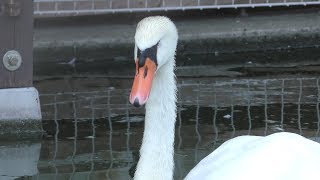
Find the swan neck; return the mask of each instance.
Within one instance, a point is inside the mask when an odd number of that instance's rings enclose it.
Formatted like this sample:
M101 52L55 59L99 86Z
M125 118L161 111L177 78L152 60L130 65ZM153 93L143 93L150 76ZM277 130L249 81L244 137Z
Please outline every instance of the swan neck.
M168 180L173 178L174 160L174 135L176 116L176 85L174 71L174 61L172 60L163 65L158 71L154 78L148 102L147 101L146 108L145 127L142 145L140 151L140 158L135 175L135 180L150 179L162 179Z

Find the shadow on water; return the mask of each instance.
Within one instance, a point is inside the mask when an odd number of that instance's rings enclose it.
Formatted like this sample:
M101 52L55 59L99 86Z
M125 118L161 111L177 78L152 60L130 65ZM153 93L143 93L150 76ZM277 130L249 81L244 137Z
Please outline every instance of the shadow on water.
M129 87L132 83L130 79L89 78L67 78L39 81L35 83L41 94L41 102L43 117L43 127L46 133L42 140L35 142L3 142L0 148L1 161L0 166L6 165L7 168L0 168L3 179L25 178L30 179L129 179L139 158L139 151L144 125L144 108L134 108L128 102ZM183 179L188 172L203 158L228 139L241 135L265 135L277 132L286 131L298 133L310 138L318 137L320 122L320 85L319 78L311 77L280 77L268 78L263 77L247 79L243 78L179 78L178 85L178 104L175 143L175 179Z

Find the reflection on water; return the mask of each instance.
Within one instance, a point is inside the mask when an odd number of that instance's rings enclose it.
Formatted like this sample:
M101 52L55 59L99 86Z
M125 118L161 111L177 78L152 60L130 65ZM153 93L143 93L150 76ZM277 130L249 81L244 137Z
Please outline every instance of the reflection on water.
M21 176L32 176L38 174L37 164L39 159L41 144L40 142L2 142L0 148L0 173L2 176L1 175L0 179L16 179L20 177Z
M25 157L20 152L31 154L26 160L18 160L28 166L23 173L16 171L14 175L10 171L2 172L3 177L8 178L14 176L30 176L35 179L129 179L138 160L143 130L144 110L132 107L128 102L128 89L131 85L131 80L126 79L88 78L71 78L37 82L36 85L41 93L41 99L43 115L43 128L47 133L41 142L29 145L5 144L0 149L2 157ZM288 131L297 133L317 140L320 127L319 107L320 99L320 92L319 79L310 77L298 78L281 77L276 79L221 79L179 79L178 110L176 127L175 152L175 179L181 179L203 158L225 141L233 137L246 134L257 135L265 135L281 131ZM105 83L107 88L98 86ZM7 155L9 151L13 155Z

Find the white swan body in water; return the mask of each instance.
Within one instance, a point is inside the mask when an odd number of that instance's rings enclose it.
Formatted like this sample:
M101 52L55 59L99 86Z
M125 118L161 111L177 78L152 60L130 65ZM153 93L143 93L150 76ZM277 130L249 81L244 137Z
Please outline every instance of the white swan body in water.
M190 171L185 180L193 180L197 179L206 180L279 180L305 180L320 179L319 167L320 157L320 144L293 133L281 132L283 133L276 133L265 137L255 136L240 136L232 139L222 144L221 146L199 162L197 166Z
M135 180L169 180L173 179L174 164L174 135L176 116L176 84L174 71L175 65L175 61L174 57L177 44L178 34L175 26L171 20L166 17L158 16L148 17L139 22L136 30L135 39L135 47L134 54L136 66L136 72L130 96L130 102L136 106L146 105L145 127L142 144L140 151L140 157L134 177ZM186 177L187 180L232 180L236 179L253 180L293 180L320 179L320 174L317 166L320 162L320 145L317 143L292 133L277 133L266 137L250 136L243 136L235 138L226 142L200 162Z

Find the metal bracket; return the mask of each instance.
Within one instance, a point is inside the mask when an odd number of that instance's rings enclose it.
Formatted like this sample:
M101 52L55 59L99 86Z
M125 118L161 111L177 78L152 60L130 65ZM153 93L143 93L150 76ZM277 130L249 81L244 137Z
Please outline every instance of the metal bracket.
M18 0L7 0L7 1L4 6L5 11L8 16L19 16L21 12L21 2Z
M14 50L9 50L11 51L6 52L4 56L3 57L3 63L6 69L10 71L15 71L21 66L22 62L22 58L19 52Z

